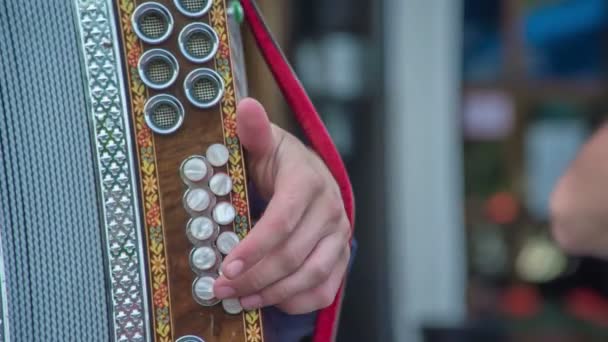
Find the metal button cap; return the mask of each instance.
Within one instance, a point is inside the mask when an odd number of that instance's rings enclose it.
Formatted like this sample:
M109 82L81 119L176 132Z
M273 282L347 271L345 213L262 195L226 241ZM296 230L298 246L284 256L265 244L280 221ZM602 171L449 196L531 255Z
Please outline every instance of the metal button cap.
M218 256L215 250L210 247L204 246L196 248L192 251L190 261L192 265L196 270L203 271L207 271L211 269L215 266L218 261Z
M228 231L220 234L216 242L217 248L222 254L227 255L235 248L240 241L239 237L234 232Z
M229 158L229 152L226 146L222 144L214 144L209 146L206 152L207 159L213 166L218 167L224 166L228 162Z
M207 165L203 157L193 156L184 161L181 168L183 176L188 180L192 182L199 182L203 180L207 175L209 170Z
M229 194L232 190L233 185L232 180L228 174L224 173L218 173L211 178L209 182L209 186L211 190L215 195L220 196L225 196Z
M236 211L234 207L230 203L226 202L220 202L214 207L213 212L213 218L218 224L223 225L227 225L233 222L236 216Z

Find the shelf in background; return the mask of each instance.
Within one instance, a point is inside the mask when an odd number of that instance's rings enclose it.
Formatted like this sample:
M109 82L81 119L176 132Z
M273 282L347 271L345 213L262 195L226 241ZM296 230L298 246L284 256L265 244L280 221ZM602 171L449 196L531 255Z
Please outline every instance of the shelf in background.
M584 101L593 101L601 99L608 95L608 81L600 79L582 79L578 80L524 80L505 82L486 82L482 81L476 82L465 82L463 88L464 94L475 92L492 91L498 91L506 93L521 99L536 100L550 100L558 98L565 100Z

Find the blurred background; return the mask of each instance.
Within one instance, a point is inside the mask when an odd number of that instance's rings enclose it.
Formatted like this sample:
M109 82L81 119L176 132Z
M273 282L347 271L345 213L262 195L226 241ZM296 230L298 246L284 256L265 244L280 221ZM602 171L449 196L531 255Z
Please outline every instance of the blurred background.
M603 261L566 255L555 245L549 231L548 199L555 183L580 148L608 114L607 44L608 32L608 0L258 0L267 20L315 103L340 150L351 174L357 201L356 237L359 247L349 278L338 341L608 341L608 267ZM259 98L268 108L275 122L299 135L289 111L251 39L246 37L252 96Z

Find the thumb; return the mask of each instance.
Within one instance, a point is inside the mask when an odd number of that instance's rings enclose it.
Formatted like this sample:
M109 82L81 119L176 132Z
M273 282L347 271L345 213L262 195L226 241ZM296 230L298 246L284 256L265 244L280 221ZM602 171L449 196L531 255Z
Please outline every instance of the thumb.
M250 98L241 100L237 107L237 133L242 144L247 153L247 159L249 167L249 171L256 185L265 197L272 193L274 176L276 167L275 163L278 150L278 143L281 130L273 129L267 114L262 105L257 101Z
M237 133L243 146L247 151L250 158L257 160L263 159L268 157L273 153L274 147L274 140L271 125L267 113L261 104L255 100L250 98L245 98L237 105Z

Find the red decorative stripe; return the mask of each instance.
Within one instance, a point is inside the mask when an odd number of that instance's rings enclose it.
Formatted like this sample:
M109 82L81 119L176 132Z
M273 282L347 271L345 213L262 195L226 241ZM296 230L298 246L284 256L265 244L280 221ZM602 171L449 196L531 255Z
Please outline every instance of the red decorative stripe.
M351 183L340 155L313 104L288 62L273 38L261 15L259 10L253 0L241 0L245 16L263 56L289 105L293 111L296 119L313 148L326 164L340 187L345 209L352 227L354 228L354 197ZM329 342L335 339L336 329L342 300L343 286L341 286L332 305L319 312L313 342Z

